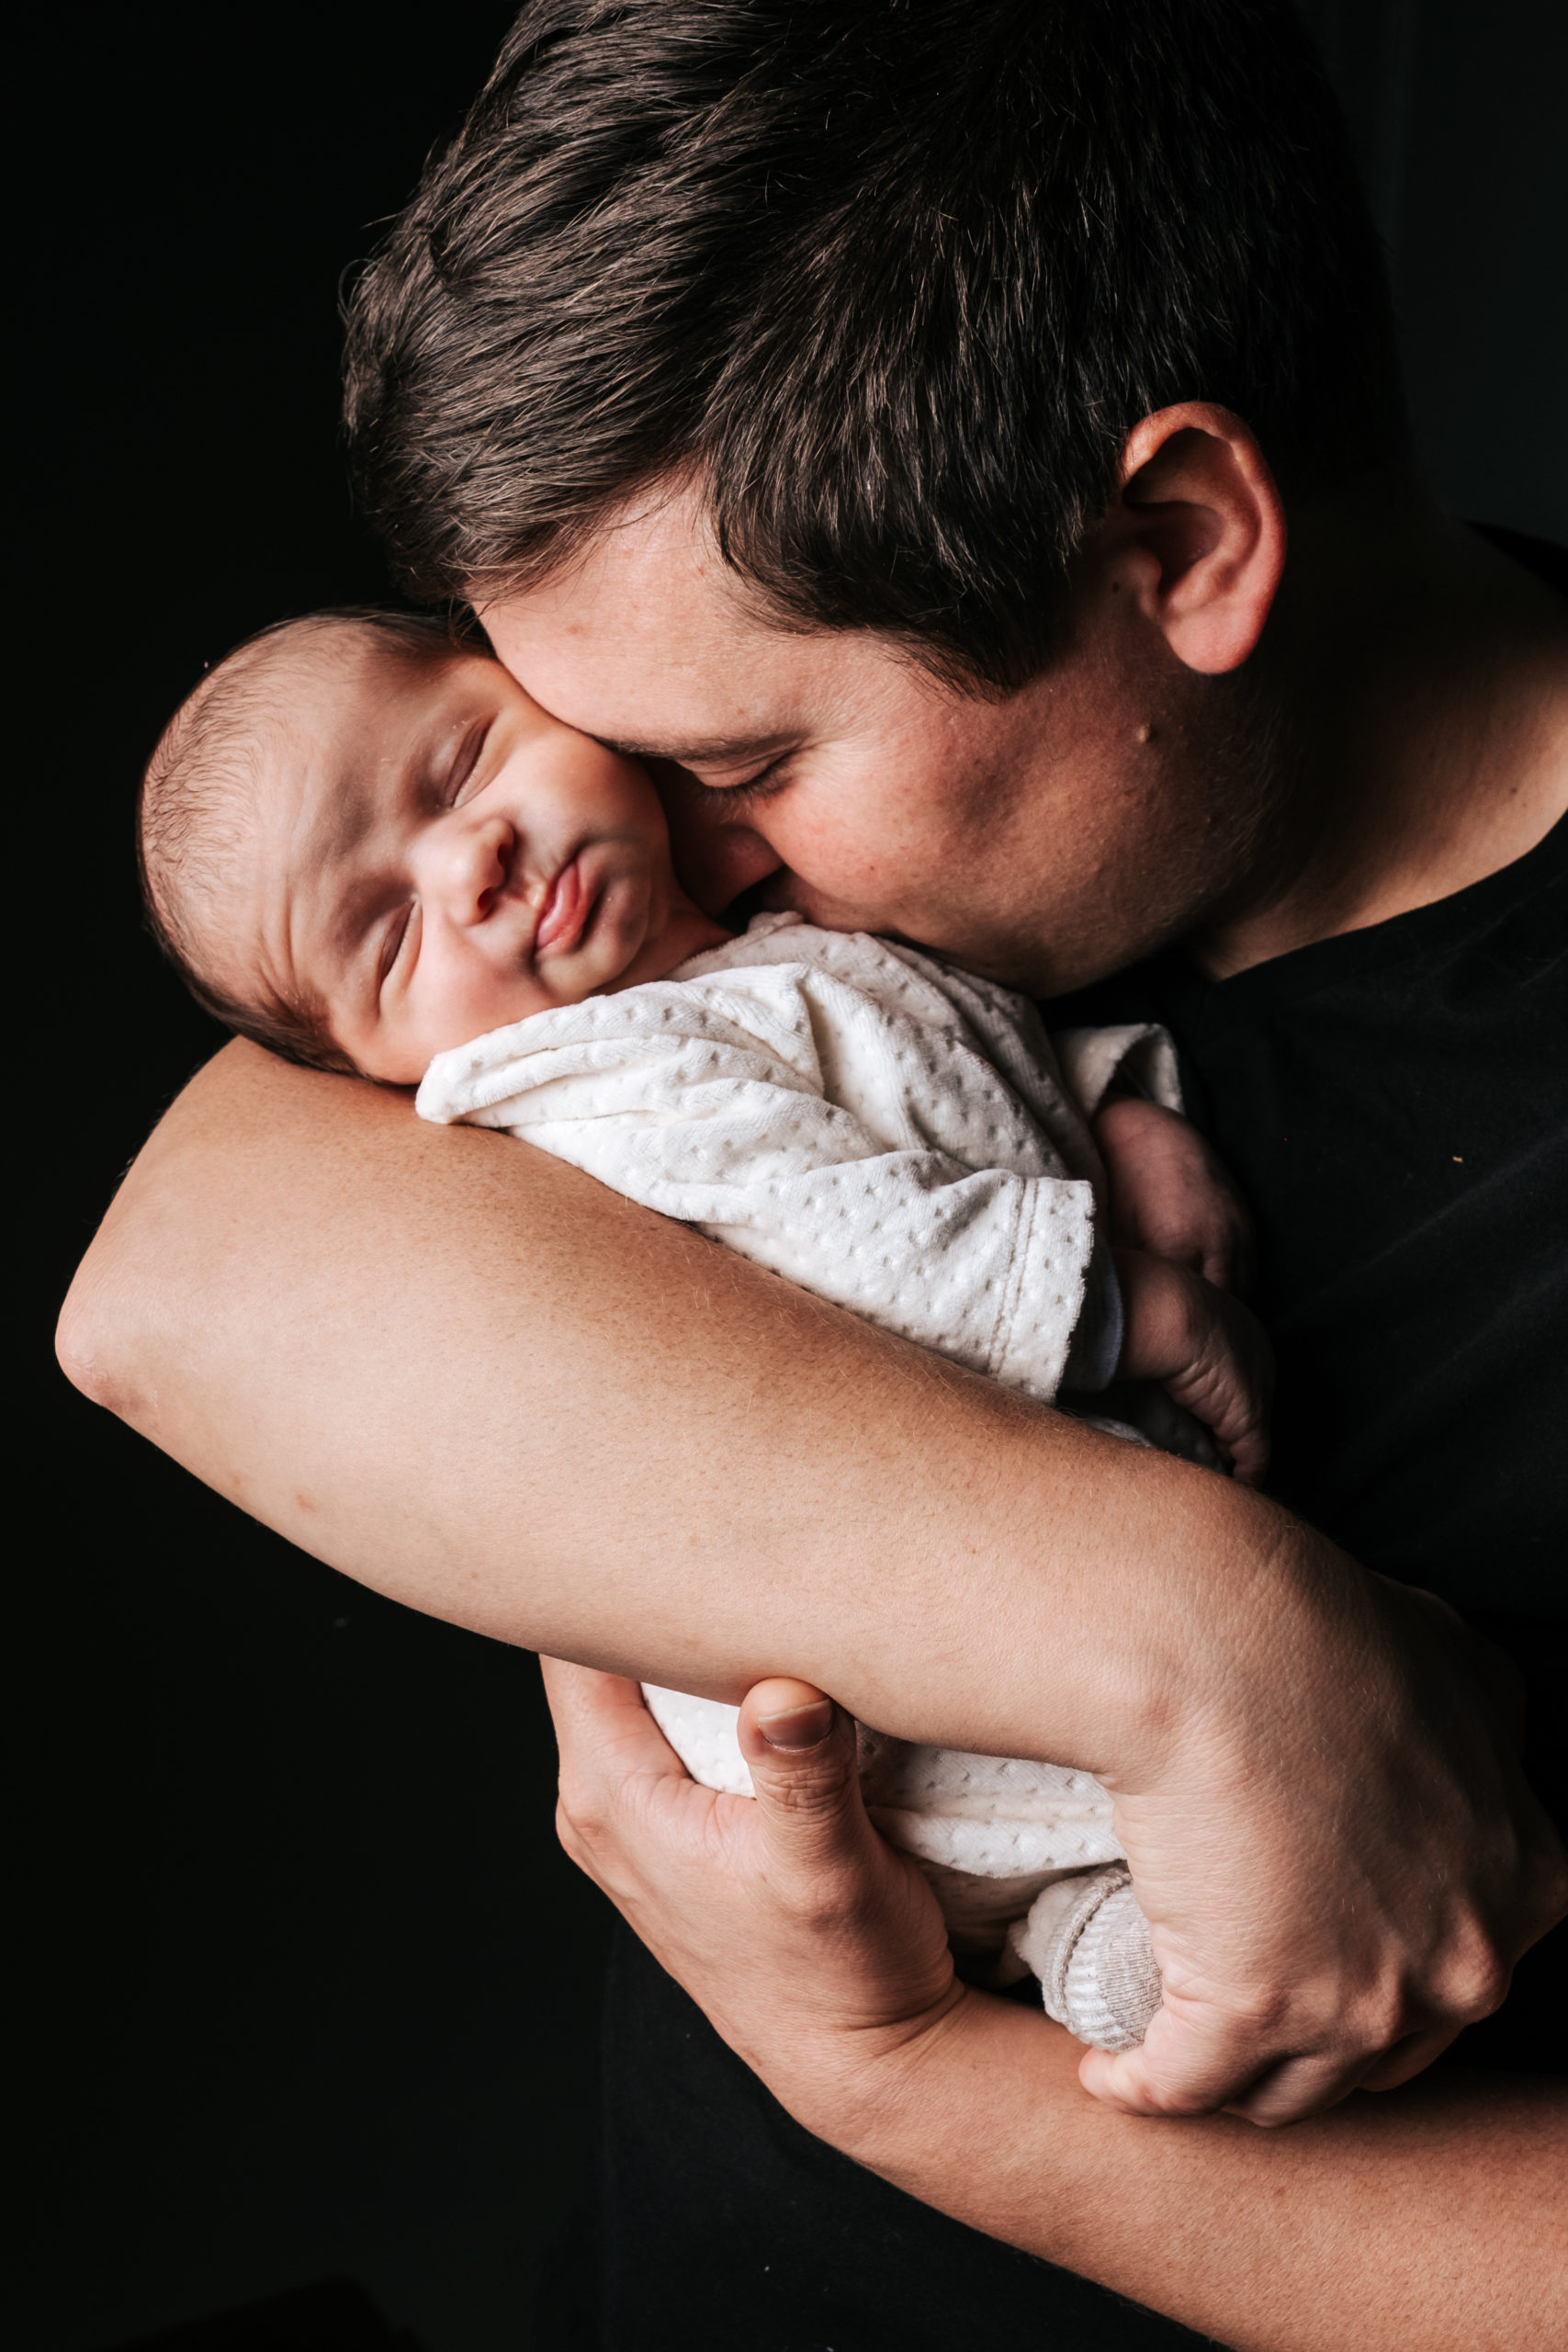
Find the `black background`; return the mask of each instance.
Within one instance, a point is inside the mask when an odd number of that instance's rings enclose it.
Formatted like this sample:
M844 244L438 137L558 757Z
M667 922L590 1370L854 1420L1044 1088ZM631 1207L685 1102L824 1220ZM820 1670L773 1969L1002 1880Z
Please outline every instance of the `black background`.
M36 1871L12 1931L35 1963L15 2028L44 2092L22 2143L39 2210L14 2341L82 2352L333 2274L356 2278L434 2352L524 2346L532 2273L582 2178L603 1907L553 1847L551 1746L533 1659L382 1603L239 1516L70 1391L48 1361L48 1331L73 1264L146 1127L219 1036L161 967L137 920L129 820L139 763L205 661L278 614L386 593L378 554L350 512L336 430L337 285L477 85L510 8L307 7L77 6L34 12L15 63L23 153L7 214L17 418L8 437L17 615L10 628L17 1013L17 1158L46 1171L13 1237L23 1273L26 1442L13 1474L17 1811ZM1312 0L1393 258L1419 440L1431 480L1453 511L1568 541L1561 100L1566 79L1562 10L1532 0Z

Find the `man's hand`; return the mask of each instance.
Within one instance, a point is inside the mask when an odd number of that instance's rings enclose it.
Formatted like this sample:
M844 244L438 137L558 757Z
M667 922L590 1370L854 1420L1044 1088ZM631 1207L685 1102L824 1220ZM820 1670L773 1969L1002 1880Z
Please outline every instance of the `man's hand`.
M1413 2078L1464 2028L1500 2006L1512 1973L1499 1952L1524 1951L1568 1911L1568 1870L1562 1845L1517 1768L1512 1700L1459 1617L1434 1597L1380 1577L1368 1579L1362 1634L1346 1654L1339 1688L1320 1672L1298 1709L1280 1691L1238 1742L1234 1725L1167 1759L1137 1787L1111 1773L1118 1825L1161 1971L1163 2002L1140 2049L1085 2055L1080 2078L1099 2097L1135 2113L1197 2114L1222 2107L1262 2124L1295 2120L1332 2104L1353 2087L1385 2090ZM1354 1741L1368 1776L1360 1792L1337 1768L1341 1741ZM1471 1857L1464 1882L1445 1879L1437 1857L1464 1845ZM1243 1820L1260 1838L1255 1866L1235 1840ZM1382 1694L1375 1723L1367 1703L1373 1689ZM1403 1771L1400 1803L1387 1796Z
M955 1982L938 1905L916 1865L874 1832L861 1803L852 1724L807 1683L778 1678L756 1686L742 1705L738 1730L757 1799L720 1797L691 1781L628 1680L546 1660L545 1679L562 1752L558 1830L569 1855L602 1886L665 1968L694 1996L719 2032L805 2124L851 2151L893 2080L964 2029L955 2012L970 1996ZM1243 1818L1230 1789L1204 1796L1201 1764L1156 1792L1124 1795L1117 1809L1163 1978L1164 2004L1139 2050L1077 2052L1079 2082L1100 2101L1129 2115L1196 2117L1221 2109L1260 2124L1300 2120L1360 2089L1392 2090L1422 2071L1466 2022L1495 2007L1507 1984L1465 1898L1433 1903L1426 1947L1410 1973L1437 1996L1389 1981L1388 1925L1429 1868L1370 1807L1365 1816L1320 1821L1307 1792L1297 1850L1319 1860L1290 1883L1263 1846L1251 1890L1223 1850ZM1387 1584L1404 1639L1432 1642L1430 1691L1475 1764L1476 1731L1458 1719L1446 1645L1464 1631L1442 1604ZM1498 1852L1496 1905L1528 1912L1554 1866L1550 1837L1537 1853ZM1289 1989L1269 1982L1285 1926L1298 1962ZM1238 2019L1245 2017L1254 2058L1237 2069ZM1558 1914L1568 1901L1559 1849L1555 1861ZM1259 1757L1252 1782L1268 1784L1271 1759ZM1434 1849L1452 1829L1439 1817L1432 1825ZM1415 1741L1410 1769L1426 1780Z
M853 1721L809 1684L778 1677L754 1687L741 1708L739 1734L757 1797L720 1796L694 1783L649 1713L636 1682L546 1658L541 1665L561 1752L558 1829L566 1853L604 1890L662 1966L694 1996L721 2035L804 2120L851 2122L858 2098L884 2062L941 2023L962 1999L936 1899L917 1866L876 1835L861 1800Z
M1147 1252L1190 1269L1221 1289L1245 1296L1253 1276L1254 1238L1251 1217L1227 1170L1208 1143L1189 1121L1162 1106L1138 1099L1120 1098L1106 1104L1093 1122L1094 1136L1106 1165L1110 1189L1110 1238L1115 1245Z

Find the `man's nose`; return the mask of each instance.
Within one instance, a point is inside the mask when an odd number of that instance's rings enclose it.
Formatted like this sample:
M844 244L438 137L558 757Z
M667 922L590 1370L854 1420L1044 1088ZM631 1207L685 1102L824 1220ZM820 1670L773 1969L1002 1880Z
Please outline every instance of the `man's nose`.
M486 921L508 876L508 863L515 839L513 829L503 818L493 816L486 820L438 825L428 839L422 863L425 870L418 878L423 896L434 899L450 921L461 927L473 927Z
M673 861L679 880L696 904L709 916L718 920L741 894L784 868L784 860L760 832L745 820L743 804L736 803L734 815L727 813L726 794L699 786L685 771L665 762L649 763L668 819Z

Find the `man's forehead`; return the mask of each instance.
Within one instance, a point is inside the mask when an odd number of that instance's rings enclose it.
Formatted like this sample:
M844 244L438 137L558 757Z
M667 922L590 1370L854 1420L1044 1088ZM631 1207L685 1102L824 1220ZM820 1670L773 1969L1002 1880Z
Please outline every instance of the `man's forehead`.
M743 582L717 552L694 497L669 496L615 519L596 534L571 565L526 593L481 606L480 616L502 660L532 695L565 722L646 756L743 756L817 715L806 707L832 692L834 639L790 629L764 617Z

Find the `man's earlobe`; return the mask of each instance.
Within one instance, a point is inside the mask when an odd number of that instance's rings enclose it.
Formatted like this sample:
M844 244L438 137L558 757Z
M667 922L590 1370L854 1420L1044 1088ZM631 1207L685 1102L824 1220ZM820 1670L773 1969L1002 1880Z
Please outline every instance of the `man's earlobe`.
M1147 416L1130 435L1123 455L1122 486L1111 517L1118 568L1179 660L1194 673L1217 674L1236 669L1257 646L1282 575L1288 537L1283 505L1270 469L1252 431L1233 412L1193 401Z

